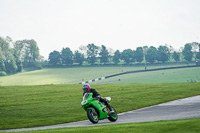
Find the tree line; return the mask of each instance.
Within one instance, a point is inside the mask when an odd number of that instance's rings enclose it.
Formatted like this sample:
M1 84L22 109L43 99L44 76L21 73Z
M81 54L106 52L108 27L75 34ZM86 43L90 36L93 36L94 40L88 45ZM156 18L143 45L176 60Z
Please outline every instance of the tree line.
M169 61L171 57L172 59L173 57L174 61L179 62L180 60L180 56L182 55L185 61L190 62L191 62L194 57L196 59L194 60L200 59L200 44L196 42L192 42L194 43L189 43L185 44L184 48L181 49L181 51L175 51L172 46L166 46L168 45L160 46L157 48L153 46L147 47L148 46L141 47L137 47L136 50L128 49L126 49L121 52L117 49L114 53L112 50L108 50L103 44L100 48L94 44L89 44L86 46L81 46L79 52L78 50L73 53L70 49L69 47L65 48L62 49L61 52L57 51L54 51L49 54L49 65L53 66L62 65L71 65L76 64L83 65L83 62L88 62L86 63L90 65L99 64L119 64L121 60L122 61L126 64L140 63L144 61L152 64L156 62L160 62L164 63Z
M19 40L15 42L14 43L10 37L8 37L4 38L0 37L0 76L4 76L4 75L12 73L20 72L24 69L22 68L36 68L34 69L42 68L42 63L43 57L40 55L39 50L39 49L35 40Z
M55 50L50 53L47 61L44 60L43 56L41 56L39 52L39 48L36 41L32 39L31 40L23 39L25 40L20 40L13 42L11 38L9 37L4 38L0 36L0 76L12 73L21 72L25 68L40 69L44 67L72 66L78 65L80 66L85 65L89 65L104 64L102 65L111 64L115 65L120 64L125 64L146 63L150 63L152 64L156 62L160 62L164 63L169 61L171 57L177 62L179 62L182 56L185 61L190 62L194 57L195 61L200 58L200 44L196 42L189 43L185 44L184 48L182 48L178 51L175 51L172 46L166 45L162 46L162 45L157 48L153 46L147 47L148 46L141 47L137 47L136 50L126 49L121 52L118 50L115 51L110 48L109 50L105 45L98 46L94 44L89 44L85 46L82 46L77 50L73 52L69 47L64 48L60 51Z
M79 51L77 50L73 53L70 49L69 47L63 48L60 52L55 50L49 54L49 59L48 57L49 65L53 66L64 65L73 65L77 64L82 66L84 61L85 62L90 65L99 64L119 64L121 60L122 61L126 64L140 63L142 62L154 64L153 63L157 62L155 61L164 63L169 61L171 57L172 59L173 57L174 61L179 62L182 54L185 61L190 62L191 62L194 57L195 61L200 58L200 43L195 42L189 43L185 44L184 48L181 48L180 51L175 51L173 47L171 46L166 45L162 46L162 45L157 48L153 46L148 47L148 46L141 47L137 47L136 50L128 49L126 49L121 52L118 50L114 51L114 53L112 49L107 49L105 45L100 46L102 47L97 46L94 44L89 44L86 46L81 46Z

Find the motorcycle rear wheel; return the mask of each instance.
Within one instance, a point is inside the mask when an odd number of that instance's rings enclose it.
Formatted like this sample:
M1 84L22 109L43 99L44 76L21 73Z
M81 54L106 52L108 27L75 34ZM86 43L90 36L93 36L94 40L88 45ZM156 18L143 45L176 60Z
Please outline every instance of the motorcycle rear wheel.
M111 106L112 110L114 110L115 113L113 114L109 114L109 115L108 119L112 122L115 122L118 118L118 116L116 110L112 107Z
M98 123L99 119L98 113L96 116L92 111L92 109L88 109L87 112L88 119L93 123L95 124Z

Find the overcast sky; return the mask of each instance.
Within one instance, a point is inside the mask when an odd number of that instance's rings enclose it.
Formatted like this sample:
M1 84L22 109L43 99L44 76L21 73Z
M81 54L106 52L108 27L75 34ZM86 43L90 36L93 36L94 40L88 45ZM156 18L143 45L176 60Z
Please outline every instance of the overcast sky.
M47 59L50 53L54 50L60 51L64 48L68 47L73 51L78 50L81 45L87 45L93 43L98 46L104 45L108 48L112 48L114 50L134 49L141 46L156 46L168 44L178 50L181 47L190 42L200 42L200 0L0 0L0 36L3 37L9 36L14 40L12 41L27 39L34 39L37 43L40 50L40 54Z

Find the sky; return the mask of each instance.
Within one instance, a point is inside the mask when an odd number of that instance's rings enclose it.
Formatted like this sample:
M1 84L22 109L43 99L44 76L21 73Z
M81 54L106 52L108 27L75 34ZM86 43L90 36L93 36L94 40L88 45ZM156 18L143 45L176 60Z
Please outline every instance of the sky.
M40 50L40 54L46 59L48 59L49 54L55 50L60 51L64 48L69 47L72 51L79 50L79 46L86 46L93 43L98 46L105 45L107 49L120 50L121 52L125 49L130 49L134 50L138 47L147 46L153 46L158 48L161 45L171 45L177 51L187 43L196 42L200 42L200 0L0 0L0 36L5 38L7 36L11 37L13 41L28 39L35 39Z

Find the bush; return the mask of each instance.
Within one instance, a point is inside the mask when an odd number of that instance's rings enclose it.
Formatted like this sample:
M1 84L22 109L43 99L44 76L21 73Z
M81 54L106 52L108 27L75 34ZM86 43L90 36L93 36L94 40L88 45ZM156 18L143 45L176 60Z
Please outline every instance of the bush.
M0 71L0 76L6 76L7 75L6 72L2 71Z

